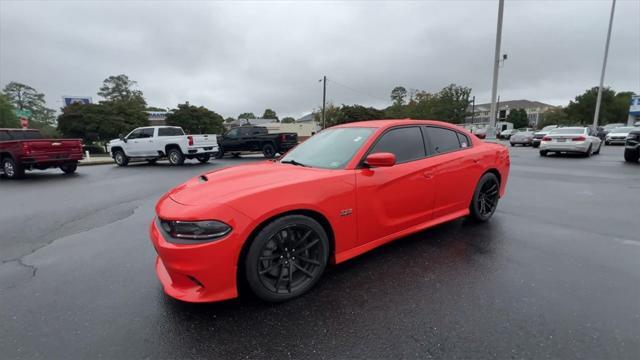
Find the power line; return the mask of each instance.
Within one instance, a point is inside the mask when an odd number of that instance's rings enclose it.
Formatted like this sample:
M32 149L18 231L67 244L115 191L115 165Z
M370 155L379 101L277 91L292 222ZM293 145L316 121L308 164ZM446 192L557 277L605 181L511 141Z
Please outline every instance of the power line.
M347 85L341 83L335 80L327 78L327 81L329 81L345 88L359 94L368 96L369 97L379 100L387 102L390 101L387 99L383 99L381 98L367 93L351 87Z

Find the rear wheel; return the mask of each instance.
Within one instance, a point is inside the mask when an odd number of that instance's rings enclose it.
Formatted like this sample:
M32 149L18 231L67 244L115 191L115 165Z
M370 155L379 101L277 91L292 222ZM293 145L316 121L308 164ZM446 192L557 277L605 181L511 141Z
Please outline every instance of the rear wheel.
M264 144L262 148L262 152L265 158L271 159L271 158L275 157L276 151L275 152L275 147L270 143L266 143L268 144Z
M224 155L224 150L223 152L222 148L219 148L219 151L214 155L216 159L221 159Z
M586 157L591 157L593 153L593 149L592 144L590 144L587 150L584 155Z
M76 172L77 168L77 162L70 162L61 165L60 168L65 174L72 174Z
M206 154L208 155L201 155L197 157L197 160L201 163L207 163L210 159L210 155Z
M624 156L625 161L630 162L638 162L640 158L640 149L625 149Z
M127 166L129 162L129 158L126 156L122 150L116 150L113 154L114 161L115 161L118 166Z
M540 150L540 156L544 157L547 156L548 152L545 150Z
M500 185L497 176L492 173L487 173L483 175L478 183L471 202L470 209L471 216L475 221L484 222L488 221L492 216L496 210L499 199L499 189Z
M253 293L263 300L274 302L284 301L303 294L315 285L325 270L329 255L329 240L324 228L315 220L306 216L298 215L289 215L275 220L269 224L256 235L249 248L244 263L244 270L247 282Z
M600 153L600 151L602 147L602 142L600 142L600 143L597 150L592 154L599 155Z
M185 160L184 156L181 151L177 148L171 148L168 152L167 154L169 161L170 164L175 166L177 165L181 165L183 164Z
M5 157L2 161L2 167L5 177L9 179L18 179L23 177L25 173L24 168L10 157Z

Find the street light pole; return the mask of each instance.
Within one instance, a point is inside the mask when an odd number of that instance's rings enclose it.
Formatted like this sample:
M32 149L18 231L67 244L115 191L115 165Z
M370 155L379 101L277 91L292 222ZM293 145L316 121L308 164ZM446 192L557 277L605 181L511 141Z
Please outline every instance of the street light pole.
M604 57L602 69L598 91L596 104L593 122L593 126L595 129L598 125L599 115L602 95L602 91L605 73L608 55L610 40L615 9L616 0L612 0L612 4L609 23L607 36L606 41Z
M325 111L326 105L326 76L323 76L323 96L322 115L322 128L325 129L326 127Z
M504 0L499 0L498 19L497 23L496 44L495 48L493 73L492 94L491 102L490 121L489 128L486 133L486 137L491 139L495 138L496 115L497 107L496 100L497 94L497 90L498 76L500 56L501 42L502 26L503 20Z
M472 118L471 123L473 124L475 121L475 96L473 96L472 99Z

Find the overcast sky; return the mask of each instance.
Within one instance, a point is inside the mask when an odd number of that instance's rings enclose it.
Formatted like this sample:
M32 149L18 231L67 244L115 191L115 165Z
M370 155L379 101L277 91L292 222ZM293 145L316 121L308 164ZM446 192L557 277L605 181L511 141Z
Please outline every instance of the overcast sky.
M98 101L96 91L106 76L124 73L137 82L150 106L173 107L185 101L210 108L226 117L249 111L260 116L265 108L272 108L281 116L300 116L321 105L322 87L318 80L325 74L328 78L327 98L337 104L361 104L379 107L388 106L390 90L397 85L434 92L452 82L471 87L478 103L490 101L492 64L495 41L498 1L286 2L58 1L0 1L0 87L11 81L26 83L45 93L49 106L59 109L62 95L87 95ZM611 1L505 1L502 51L509 56L500 73L499 94L503 100L530 99L563 106L577 94L598 84ZM640 91L640 0L619 0L617 4L605 84L617 90Z

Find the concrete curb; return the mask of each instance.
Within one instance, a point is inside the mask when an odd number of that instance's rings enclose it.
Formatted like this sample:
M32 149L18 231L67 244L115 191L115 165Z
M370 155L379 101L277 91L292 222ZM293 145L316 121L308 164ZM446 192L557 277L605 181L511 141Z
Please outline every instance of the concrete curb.
M103 158L97 158L93 157L90 161L83 160L78 162L78 166L89 166L98 165L115 164L114 160L113 159L109 157Z

